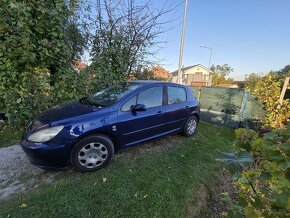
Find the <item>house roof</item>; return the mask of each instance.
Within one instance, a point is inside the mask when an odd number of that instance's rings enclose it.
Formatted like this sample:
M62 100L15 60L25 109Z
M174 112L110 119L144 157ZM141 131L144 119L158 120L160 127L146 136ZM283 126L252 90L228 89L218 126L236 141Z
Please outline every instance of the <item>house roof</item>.
M78 60L76 60L73 62L73 66L79 70L85 69L87 66L84 64L80 62L82 61Z
M195 64L197 65L193 65L181 68L181 69L183 72L194 67L195 67L199 66L204 68L210 71L211 73L212 71L210 69L201 64ZM174 71L170 73L173 74L173 75L178 73L178 70Z
M151 70L155 76L164 78L168 78L167 79L172 77L172 75L167 71L165 69L158 65L159 66L156 66Z

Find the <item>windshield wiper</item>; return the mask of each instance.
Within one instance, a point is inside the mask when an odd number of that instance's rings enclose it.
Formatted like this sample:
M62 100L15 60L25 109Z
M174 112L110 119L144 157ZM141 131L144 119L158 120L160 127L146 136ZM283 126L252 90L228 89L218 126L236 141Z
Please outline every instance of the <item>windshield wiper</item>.
M98 107L105 107L105 105L100 104L89 100L88 97L85 97L81 99L80 98L80 102L86 104Z

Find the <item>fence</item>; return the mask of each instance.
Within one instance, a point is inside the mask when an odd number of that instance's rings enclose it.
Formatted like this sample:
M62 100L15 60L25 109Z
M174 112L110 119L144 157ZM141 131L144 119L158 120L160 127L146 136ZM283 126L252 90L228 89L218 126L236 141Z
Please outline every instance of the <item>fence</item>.
M243 89L228 88L218 87L191 87L192 90L197 98L199 98L201 105L201 119L208 122L233 128L236 128L240 126L246 126L252 128L257 128L261 123L263 119L264 115L264 111L262 108L262 104L258 101L256 97L248 93Z

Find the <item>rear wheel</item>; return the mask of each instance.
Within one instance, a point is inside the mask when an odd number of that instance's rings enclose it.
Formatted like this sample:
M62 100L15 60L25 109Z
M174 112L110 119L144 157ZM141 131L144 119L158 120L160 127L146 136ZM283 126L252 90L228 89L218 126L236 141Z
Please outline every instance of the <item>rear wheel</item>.
M93 135L85 138L79 141L74 147L71 153L71 162L74 168L79 171L86 172L90 172L98 170L104 167L109 164L112 159L114 155L114 146L112 140L108 137L104 135Z
M184 135L190 137L188 136L193 136L195 133L197 129L198 119L194 116L190 116L192 117L189 117L184 126L183 133Z

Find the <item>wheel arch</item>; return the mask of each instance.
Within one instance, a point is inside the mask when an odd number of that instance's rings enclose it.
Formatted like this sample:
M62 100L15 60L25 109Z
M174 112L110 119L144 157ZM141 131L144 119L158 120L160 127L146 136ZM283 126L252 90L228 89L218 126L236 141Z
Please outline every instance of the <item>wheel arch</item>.
M195 116L197 119L199 123L200 120L200 115L197 113L192 113L191 116Z
M70 150L70 152L71 152L73 148L78 142L87 137L94 135L103 135L111 139L113 143L115 151L115 152L120 149L119 143L116 137L111 133L110 133L103 131L97 130L93 130L95 131L91 131L84 133L76 139L75 143L73 144Z

